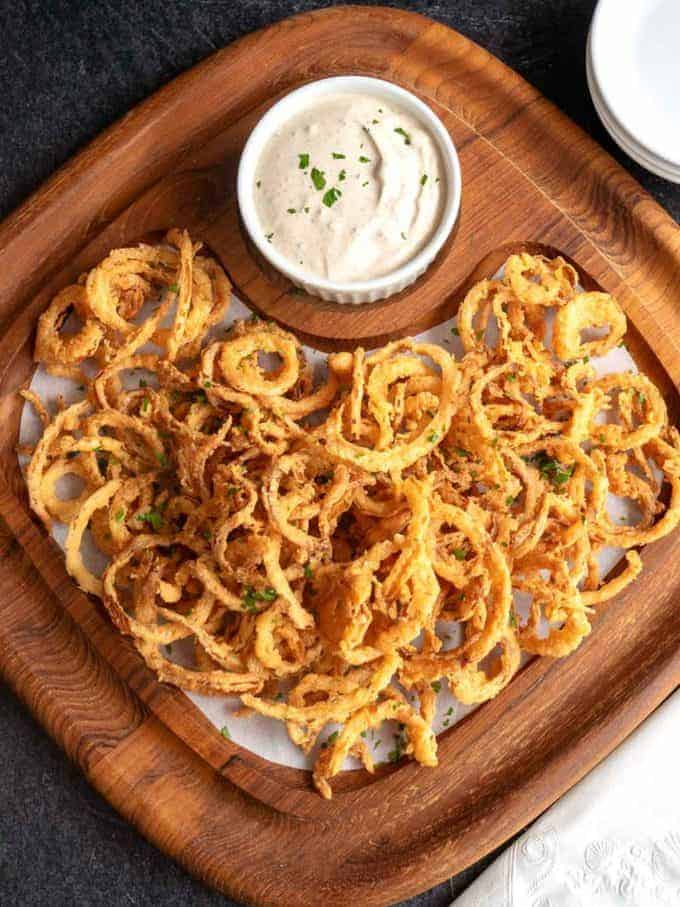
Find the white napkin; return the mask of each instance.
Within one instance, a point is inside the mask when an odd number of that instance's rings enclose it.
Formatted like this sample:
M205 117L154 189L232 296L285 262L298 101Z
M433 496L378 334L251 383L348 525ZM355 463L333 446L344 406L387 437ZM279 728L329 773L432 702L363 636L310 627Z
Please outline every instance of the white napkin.
M558 801L517 840L455 901L455 907L627 907L680 906L680 692L676 692L604 761Z

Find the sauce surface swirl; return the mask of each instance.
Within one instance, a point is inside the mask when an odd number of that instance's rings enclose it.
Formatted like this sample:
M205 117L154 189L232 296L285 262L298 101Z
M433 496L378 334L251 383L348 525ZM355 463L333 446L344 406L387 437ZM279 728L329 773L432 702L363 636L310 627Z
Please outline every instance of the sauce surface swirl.
M368 280L389 274L414 257L427 244L440 222L446 189L439 150L428 130L414 117L391 103L367 94L345 93L321 98L286 121L268 140L256 165L254 196L257 215L265 236L288 261L314 275L342 283Z

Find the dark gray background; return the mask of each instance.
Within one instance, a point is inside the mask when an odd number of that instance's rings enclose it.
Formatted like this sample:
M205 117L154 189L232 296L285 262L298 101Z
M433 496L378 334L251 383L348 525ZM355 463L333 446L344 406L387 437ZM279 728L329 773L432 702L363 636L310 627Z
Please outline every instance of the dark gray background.
M0 217L4 217L57 168L99 132L172 77L244 34L295 12L333 4L263 0L0 0ZM112 907L135 905L227 905L231 902L201 885L139 837L90 787L6 688L0 685L0 903L11 905L106 905ZM609 150L675 218L680 220L680 188L643 171L612 143L598 121L587 92L584 63L585 41L595 0L424 0L391 5L414 9L450 25L490 50L541 90ZM420 907L439 907L450 902L483 868L487 860L409 903Z

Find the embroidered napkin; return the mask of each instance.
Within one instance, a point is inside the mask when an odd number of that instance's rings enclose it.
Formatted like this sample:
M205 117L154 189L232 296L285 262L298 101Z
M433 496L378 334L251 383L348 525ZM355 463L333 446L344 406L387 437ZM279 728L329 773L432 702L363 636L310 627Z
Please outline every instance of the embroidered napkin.
M680 906L680 690L667 700L603 762L558 801L517 840L455 901L455 907L660 907Z

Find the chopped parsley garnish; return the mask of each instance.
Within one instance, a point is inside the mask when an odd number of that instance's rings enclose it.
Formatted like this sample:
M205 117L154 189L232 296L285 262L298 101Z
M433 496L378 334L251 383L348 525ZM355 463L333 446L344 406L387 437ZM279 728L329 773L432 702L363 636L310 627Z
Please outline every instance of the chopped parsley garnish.
M434 431L427 436L427 441L431 443L435 443L438 440L439 436L438 432Z
M507 507L513 506L515 502L516 498L511 495L507 496L507 497L505 502Z
M230 740L231 740L231 738L229 730L227 726L226 725L221 728L220 733L225 739Z
M295 208L288 208L287 211L288 214L293 214L297 213Z
M326 186L326 181L324 173L316 168L312 168L311 173L311 179L316 189L320 191Z
M341 153L333 152L332 155L333 159L339 160L340 159L345 159L346 155Z
M137 516L137 520L141 522L145 522L149 524L155 532L159 531L163 524L163 516L158 510L151 510Z
M369 185L369 181L366 181L361 184L362 188L363 188Z
M125 510L121 508L121 509L116 512L115 517L115 522L120 523L124 520L125 516Z
M373 119L372 122L372 124L378 124L379 122L379 120L377 119Z
M146 388L147 386L147 381L143 378L139 380L139 388Z
M454 548L452 553L457 560L462 561L466 559L467 554L467 550L462 548Z
M338 177L338 181L344 181L346 178L346 170L342 169L339 174Z
M303 572L306 579L311 579L313 576L313 572L309 564L305 564Z
M585 364L589 363L590 357L587 355L582 358L582 362Z
M480 329L475 332L475 335L478 340L481 340L484 336L485 331Z
M337 739L339 735L339 731L337 730L330 734L326 741L322 744L322 748L326 748L334 743Z
M517 627L517 622L516 617L514 613L515 612L511 610L509 614L508 621L509 625L513 627Z
M454 450L459 456L467 458L471 457L471 456L470 452L465 449L461 447L456 447Z
M600 443L605 443L605 435L600 433L599 438Z
M450 332L455 336L459 336L459 329L455 326L453 327L451 327Z
M388 753L388 758L390 762L395 763L399 761L405 752L407 742L404 729L397 735L395 735L395 746L393 750Z
M411 144L411 138L410 134L405 131L402 127L398 127L394 129L394 132L404 137L404 142L407 146Z
M547 480L557 489L565 485L571 477L575 468L574 464L565 466L556 459L547 455L545 451L540 451L529 458L529 462L537 468L543 477Z
M322 200L324 205L330 208L337 201L338 201L342 194L341 190L335 187L332 187L325 193Z
M261 180L257 180L256 183L256 188L258 188L258 190L261 186Z
M638 401L643 406L646 402L646 398L645 394L640 391L638 391L636 396Z
M441 683L439 680L435 681L434 681L430 684L432 689L435 693L439 693L441 690Z
M405 240L407 239L406 233L402 231L401 234L400 233L402 239Z
M271 243L272 239L274 235L274 232L269 232L271 233L265 234L265 239L266 237L267 241Z
M168 461L166 454L163 452L156 452L155 455L159 465L163 468L167 467Z
M513 372L509 372L506 377L508 381L513 381L517 380L517 374Z
M310 160L310 155L307 153L298 154L299 160L299 169L304 170L308 168Z
M427 174L423 174L420 180L421 187L422 185L423 187L426 183L428 179L428 175Z
M272 587L267 587L261 591L256 591L253 586L248 586L243 594L241 598L244 609L252 613L257 612L257 602L273 602L278 596L277 591Z
M172 283L168 288L171 292L176 293L180 290L177 283Z
M371 159L363 155L360 155L358 159L360 163L369 163Z
M143 413L147 411L149 407L150 403L150 401L148 397L144 397L144 399L143 399L140 407L140 411Z

